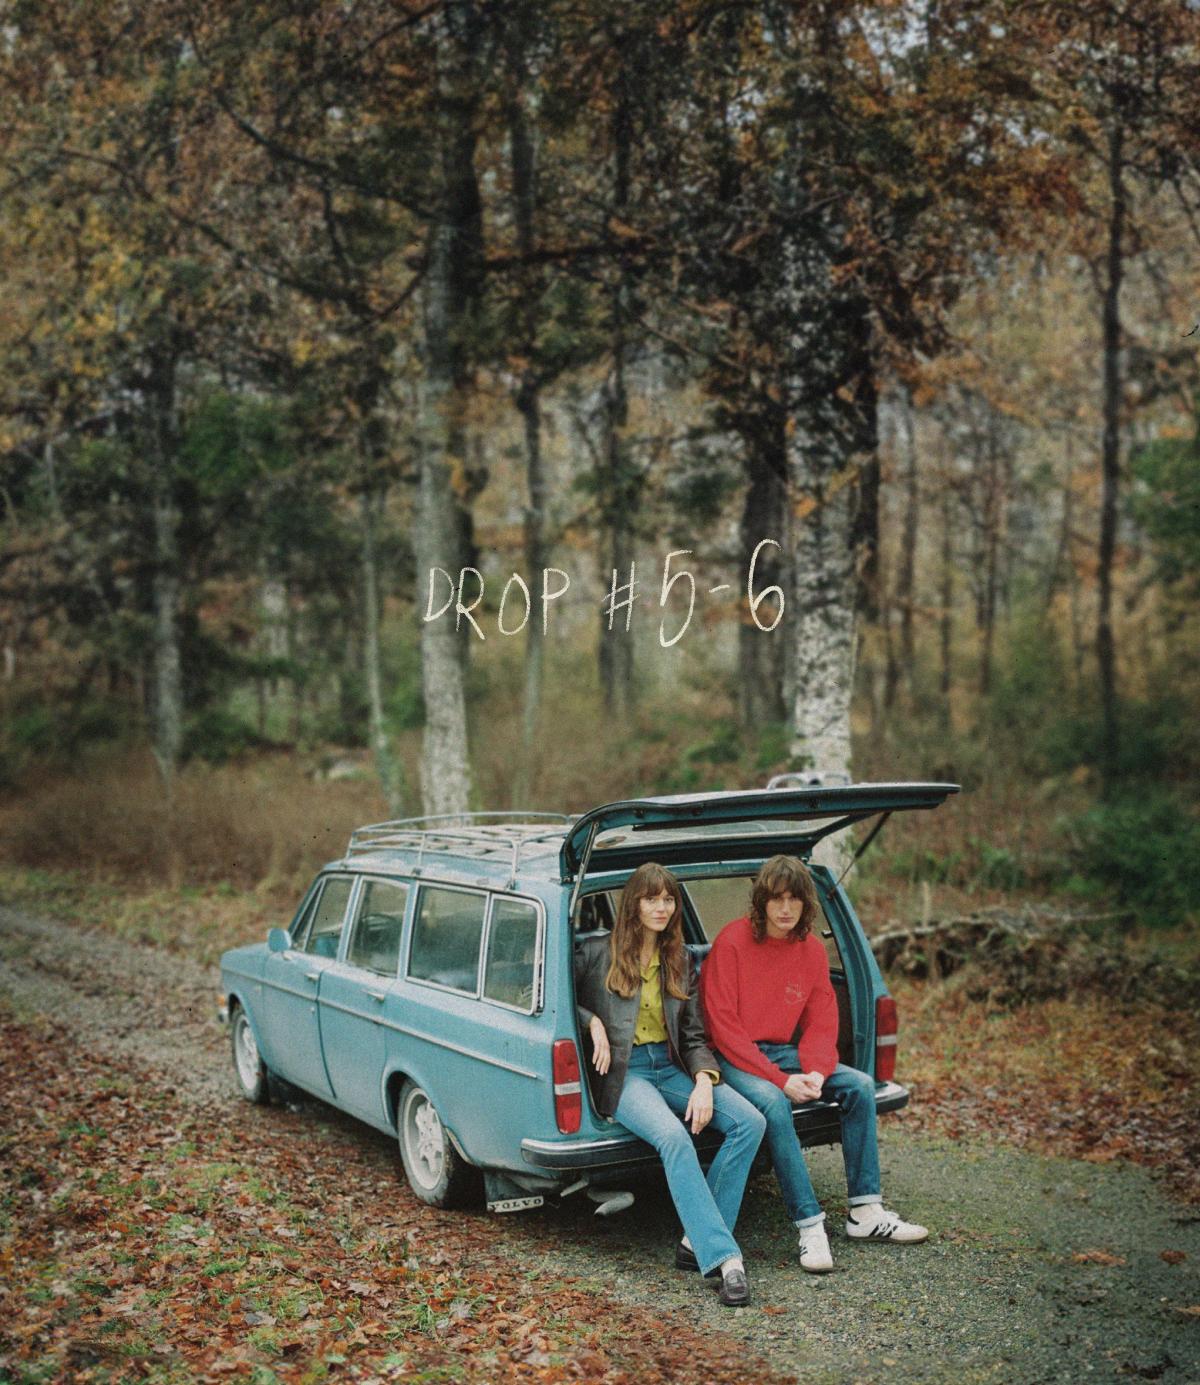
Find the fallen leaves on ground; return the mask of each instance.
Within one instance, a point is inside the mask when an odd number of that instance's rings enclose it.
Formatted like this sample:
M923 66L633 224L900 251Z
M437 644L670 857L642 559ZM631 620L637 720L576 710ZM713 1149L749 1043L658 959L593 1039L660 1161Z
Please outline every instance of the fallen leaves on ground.
M746 1356L744 1344L700 1328L685 1313L626 1305L515 1266L487 1216L443 1213L419 1204L397 1178L393 1160L376 1145L280 1108L261 1113L237 1101L198 1107L145 1073L112 1069L53 1029L0 1024L0 1084L6 1095L5 1130L0 1148L0 1183L8 1189L0 1229L0 1377L17 1381L111 1382L150 1378L165 1385L242 1380L258 1385L336 1378L369 1382L422 1378L485 1382L602 1382L606 1385L732 1385L750 1378L772 1385L790 1380Z
M1072 1262L1082 1264L1095 1264L1105 1266L1122 1266L1126 1264L1126 1260L1122 1257L1101 1249L1089 1249L1072 1255Z
M969 1000L956 982L889 979L902 1016L897 1077L912 1089L912 1103L898 1118L909 1127L960 1137L982 1135L1046 1153L1100 1162L1122 1158L1160 1170L1176 1194L1188 1201L1200 1201L1200 1105L1195 1098L1191 1056L1200 1044L1200 1018L1193 1010L1179 1011L1147 1004L1122 1010L1104 996L1091 994L1028 1004L1011 1011L994 1011Z

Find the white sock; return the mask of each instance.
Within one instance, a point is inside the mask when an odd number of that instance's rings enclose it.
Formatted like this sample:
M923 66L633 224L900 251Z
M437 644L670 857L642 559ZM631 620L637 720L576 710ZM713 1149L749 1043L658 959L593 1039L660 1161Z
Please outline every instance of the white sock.
M693 1248L688 1237L685 1234L680 1241L681 1246L691 1251Z
M734 1255L720 1263L720 1269L723 1277L735 1270L744 1272L744 1263L741 1255Z

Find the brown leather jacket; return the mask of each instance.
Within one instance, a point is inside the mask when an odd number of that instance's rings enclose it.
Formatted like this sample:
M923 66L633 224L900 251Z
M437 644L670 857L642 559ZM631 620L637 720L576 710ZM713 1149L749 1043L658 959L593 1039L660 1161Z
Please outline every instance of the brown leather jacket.
M626 998L609 990L604 983L610 966L609 936L589 937L577 945L575 953L575 982L579 1023L586 1050L586 1064L593 1103L601 1115L612 1116L618 1103L628 1069L640 999L640 991ZM685 1002L672 997L663 985L663 1011L671 1055L676 1064L693 1077L702 1070L719 1071L717 1060L707 1044L697 998L695 967L689 956L689 996ZM612 1055L608 1072L602 1076L592 1066L588 1027L594 1015L600 1017L607 1033Z

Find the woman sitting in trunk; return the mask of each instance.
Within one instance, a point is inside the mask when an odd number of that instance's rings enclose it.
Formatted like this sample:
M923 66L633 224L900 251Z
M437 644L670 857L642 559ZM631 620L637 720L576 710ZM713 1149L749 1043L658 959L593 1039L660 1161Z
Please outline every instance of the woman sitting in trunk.
M585 940L576 951L576 991L581 1027L591 1038L593 1066L600 1079L592 1084L597 1108L655 1147L664 1164L669 1189L685 1233L674 1258L677 1267L720 1277L720 1299L728 1307L748 1303L749 1291L741 1253L732 1235L749 1170L765 1129L765 1120L749 1102L720 1082L718 1062L706 1044L689 957L683 943L681 893L677 880L659 864L647 863L637 869L624 887L612 933ZM705 1177L689 1132L696 1135L710 1123L725 1137Z

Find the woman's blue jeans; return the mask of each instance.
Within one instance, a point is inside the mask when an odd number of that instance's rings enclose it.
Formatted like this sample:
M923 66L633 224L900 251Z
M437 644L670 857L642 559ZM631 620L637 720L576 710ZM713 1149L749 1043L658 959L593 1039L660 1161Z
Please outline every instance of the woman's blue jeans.
M703 1273L740 1253L733 1234L748 1174L765 1129L764 1117L738 1093L721 1083L714 1085L712 1126L725 1137L705 1177L689 1131L681 1121L695 1082L672 1061L666 1042L634 1045L615 1117L624 1126L656 1149L663 1163L672 1200Z
M768 1145L789 1218L799 1226L815 1224L825 1217L813 1189L800 1141L793 1124L793 1106L783 1090L768 1080L746 1072L720 1060L722 1082L741 1094L765 1116ZM842 1147L850 1206L881 1202L880 1179L876 1124L875 1083L870 1075L840 1063L822 1085L822 1098L836 1102L840 1108ZM765 1057L787 1073L800 1072L796 1045L780 1043L758 1043Z

